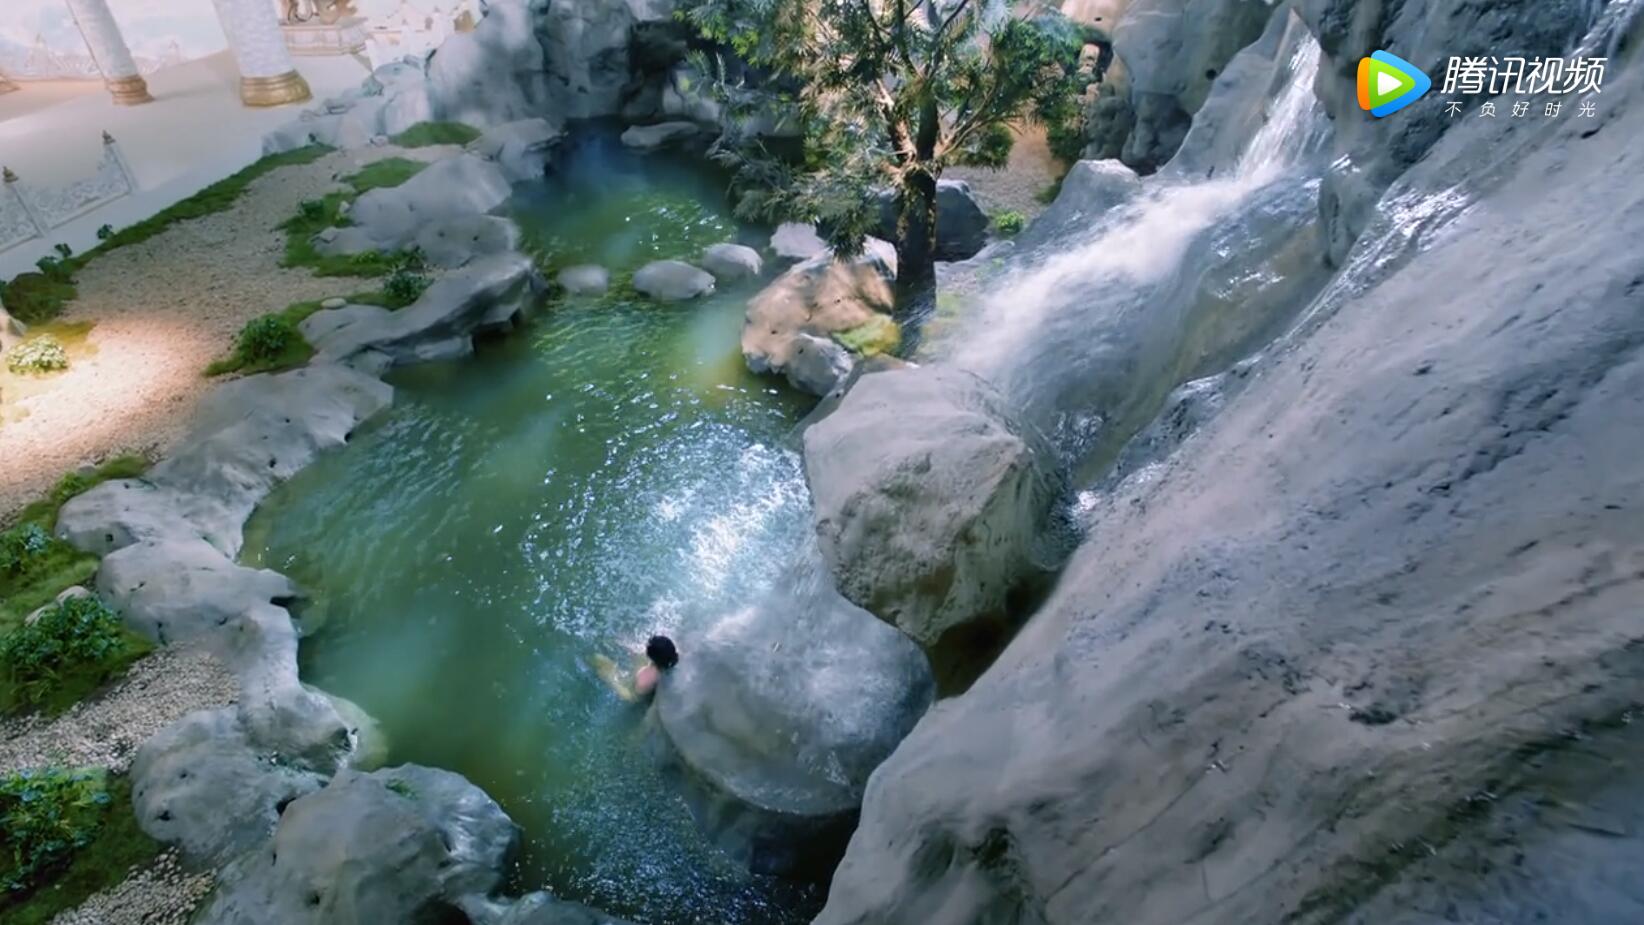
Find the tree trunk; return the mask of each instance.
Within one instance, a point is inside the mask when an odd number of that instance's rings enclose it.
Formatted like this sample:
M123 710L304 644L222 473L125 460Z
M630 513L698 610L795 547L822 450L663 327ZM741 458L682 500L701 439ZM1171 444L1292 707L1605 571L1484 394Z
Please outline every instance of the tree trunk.
M934 283L934 256L936 248L936 225L937 219L936 178L925 172L916 172L910 176L901 190L898 229L898 281L901 288L913 290L924 288Z

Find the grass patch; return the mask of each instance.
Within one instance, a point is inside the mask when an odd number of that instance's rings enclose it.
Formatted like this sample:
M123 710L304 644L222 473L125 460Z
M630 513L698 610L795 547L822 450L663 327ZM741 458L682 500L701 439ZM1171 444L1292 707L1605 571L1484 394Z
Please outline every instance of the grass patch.
M76 814L82 834L89 828L89 840L78 846L71 837L67 850L32 876L26 889L0 891L0 919L11 925L43 925L60 912L77 907L93 894L122 882L133 868L148 867L161 852L161 845L143 833L137 824L129 778L100 771L82 772L92 778L72 785L89 803L87 811ZM0 828L0 864L10 863L16 849L22 848L22 829L14 826L9 819ZM74 772L57 771L36 773L64 775Z
M32 548L13 568L0 568L0 635L4 635L20 623L26 615L50 602L66 588L87 583L96 572L99 559L52 536L60 509L70 499L105 481L139 476L148 468L148 460L138 456L122 456L108 461L88 472L71 473L63 477L45 497L25 507L2 536L20 538L29 533L45 538L42 544L37 537L21 544Z
M96 247L82 254L63 257L52 269L37 273L20 274L4 286L0 293L10 314L27 324L38 324L56 317L67 303L77 296L73 275L98 256L118 248L148 240L179 222L227 210L252 182L279 168L311 163L334 150L324 145L311 145L286 152L267 156L236 173L207 187L140 222L106 235Z
M329 255L320 253L313 244L314 236L330 227L347 227L350 223L342 208L365 192L401 185L426 167L424 162L395 157L378 161L343 179L353 190L330 193L319 199L303 201L297 214L279 227L287 234L285 254L281 266L310 268L317 276L379 277L389 274L399 266L404 258L377 250L354 255Z
M18 626L0 637L0 713L39 711L49 716L59 714L126 672L131 664L153 650L152 643L124 627L119 617L95 596L72 597L46 608L36 621Z
M233 373L251 374L288 369L303 365L312 357L314 350L297 329L303 321L322 309L324 300L306 300L294 303L268 317L278 317L289 323L296 336L295 340L288 343L274 353L258 356L245 353L238 342L232 355L212 362L205 371L207 378ZM396 310L412 303L417 297L406 289L382 289L359 292L341 297L348 303L355 305L373 305Z
M849 350L867 357L894 353L901 343L901 330L899 325L888 316L878 315L866 323L834 335L834 339Z
M402 147L412 148L444 144L465 145L481 137L481 131L466 124L458 122L431 121L419 123L392 137L391 142Z

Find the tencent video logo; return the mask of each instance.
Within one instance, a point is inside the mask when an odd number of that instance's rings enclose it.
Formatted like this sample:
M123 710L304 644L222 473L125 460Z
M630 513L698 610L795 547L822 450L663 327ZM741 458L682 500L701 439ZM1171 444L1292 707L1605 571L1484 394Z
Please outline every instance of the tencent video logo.
M1360 61L1357 80L1357 94L1360 107L1379 119L1402 109L1419 99L1432 88L1432 80L1422 71L1402 58L1385 51L1378 50Z

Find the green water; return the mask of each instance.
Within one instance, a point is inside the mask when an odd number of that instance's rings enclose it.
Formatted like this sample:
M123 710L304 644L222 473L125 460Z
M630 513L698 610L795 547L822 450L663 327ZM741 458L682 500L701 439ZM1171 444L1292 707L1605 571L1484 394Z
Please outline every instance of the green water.
M809 527L808 499L792 437L807 400L746 373L736 345L750 283L704 301L664 306L616 298L555 304L526 331L482 347L472 360L410 368L392 375L396 405L273 495L249 525L245 561L285 571L314 595L307 613L326 615L324 626L302 644L304 679L357 702L380 721L390 741L390 763L413 762L459 771L496 798L526 833L516 889L542 888L644 923L778 923L806 921L821 904L821 886L748 876L702 839L678 794L660 777L642 745L642 709L619 702L586 667L589 656L640 643L654 630L672 631L680 638L770 586ZM683 172L641 171L603 154L554 186L520 192L519 212L562 264L596 259L620 273L656 257L686 256L734 232L711 182Z

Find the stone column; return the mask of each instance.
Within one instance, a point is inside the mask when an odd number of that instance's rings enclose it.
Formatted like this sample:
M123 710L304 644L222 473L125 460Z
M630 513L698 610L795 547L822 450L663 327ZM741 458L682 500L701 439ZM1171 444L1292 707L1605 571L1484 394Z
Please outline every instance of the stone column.
M304 78L296 71L271 0L214 0L219 19L241 74L240 87L242 102L248 106L274 106L308 100L313 95Z
M150 102L152 98L105 0L66 0L67 5L116 104L133 105Z

